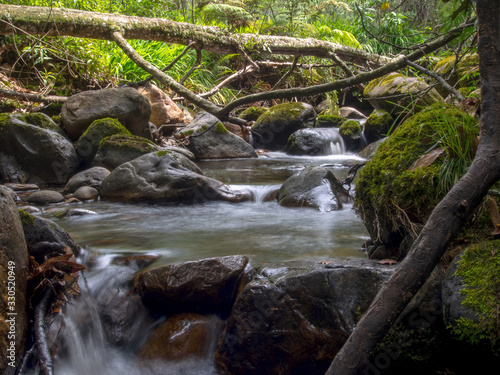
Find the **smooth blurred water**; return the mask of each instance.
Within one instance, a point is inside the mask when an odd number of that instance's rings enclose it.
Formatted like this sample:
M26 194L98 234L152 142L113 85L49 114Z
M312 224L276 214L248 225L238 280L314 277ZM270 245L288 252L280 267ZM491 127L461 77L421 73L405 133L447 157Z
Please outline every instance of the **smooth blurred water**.
M344 178L350 165L359 161L357 157L346 155L334 155L326 157L292 157L279 153L269 153L256 159L206 161L198 163L206 175L231 185L233 189L250 191L255 199L251 202L239 203L212 202L192 205L168 205L130 204L99 201L72 206L94 211L98 215L77 216L58 219L47 215L66 229L79 244L92 251L102 254L147 253L160 255L163 263L174 263L210 257L243 254L250 256L252 265L308 258L341 257L365 257L360 248L367 235L363 225L349 205L337 212L322 212L308 208L283 208L274 200L266 201L281 185L284 180L306 166L321 165L331 169L340 179Z

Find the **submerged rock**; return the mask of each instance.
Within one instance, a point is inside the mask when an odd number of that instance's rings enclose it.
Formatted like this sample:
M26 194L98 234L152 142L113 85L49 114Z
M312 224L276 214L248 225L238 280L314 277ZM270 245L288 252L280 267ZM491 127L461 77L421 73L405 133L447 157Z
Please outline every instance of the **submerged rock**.
M217 365L223 370L232 374L260 375L291 374L324 374L335 355L340 349L354 328L358 318L368 307L380 288L392 273L390 266L383 266L371 261L350 259L332 262L326 265L306 265L295 267L264 268L258 271L257 276L244 287L237 300L228 319L216 356Z
M233 191L226 185L214 179L204 176L199 168L191 161L183 155L169 151L157 151L139 157L118 167L105 178L101 186L101 198L118 201L146 201L160 203L203 203L208 201L219 200L234 202L249 200L249 195Z
M309 207L317 209L321 211L332 211L342 209L343 204L353 201L348 193L332 172L322 167L307 167L289 178L285 181L279 191L278 198L277 198L280 205L288 207Z
M160 314L176 312L193 312L205 314L217 313L223 316L227 316L235 300L242 276L248 263L248 257L240 255L206 259L165 266L141 272L137 275L134 281L134 289L141 295L146 306Z
M193 357L199 357L204 358L209 356L217 342L224 325L224 322L216 316L207 316L191 313L182 313L171 317L164 321L152 334L138 352L138 357L142 359L160 359L170 361L184 360Z
M279 151L284 147L290 135L296 131L303 128L313 128L316 121L316 113L311 105L304 103L284 103L272 107L266 112L259 117L253 125L251 129L254 134L253 142L256 148L262 148L274 151Z

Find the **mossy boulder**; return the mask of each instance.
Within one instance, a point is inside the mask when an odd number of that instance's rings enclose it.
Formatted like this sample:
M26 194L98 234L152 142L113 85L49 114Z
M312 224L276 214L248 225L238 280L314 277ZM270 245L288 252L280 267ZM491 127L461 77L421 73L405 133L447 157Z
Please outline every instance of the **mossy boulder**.
M443 285L443 307L445 324L451 332L453 337L463 345L472 347L476 350L491 353L500 359L500 333L498 329L498 307L500 303L500 240L485 241L471 245L456 258Z
M382 110L374 110L367 119L364 125L364 135L366 139L367 143L371 143L383 138L388 134L390 130L393 123L393 119L389 112Z
M258 107L254 106L246 109L240 113L238 117L247 121L256 121L262 114L266 113L269 109L270 108L264 107Z
M316 120L316 113L310 104L300 103L284 103L272 107L265 113L260 116L253 125L251 129L254 134L254 146L257 148L264 148L273 151L279 151L284 147L290 135L296 131L303 128L309 128L314 127Z
M13 182L43 184L65 184L70 176L76 172L80 164L80 160L72 144L63 134L60 128L46 115L40 114L21 115L17 114L0 114L0 182Z
M364 89L363 95L375 109L383 109L392 114L397 113L406 112L411 106L413 111L430 106L435 103L443 103L444 100L437 90L429 86L423 79L415 77L408 77L399 73L394 72L371 81Z
M379 146L374 156L358 174L359 178L356 187L355 208L360 215L373 241L390 246L398 246L407 234L417 234L436 205L447 192L453 183L445 179L446 173L454 172L457 179L462 171L453 169L453 163L444 163L458 157L452 146L457 145L463 149L467 143L477 141L478 127L477 120L455 107L437 104L416 114L400 125L396 131ZM436 150L441 148L442 152L426 162L422 157L428 154L429 150ZM464 163L470 163L474 157L472 149L471 154L465 156ZM457 134L468 134L457 138Z
M346 151L356 152L361 150L364 146L362 136L362 130L361 126L359 122L355 120L349 120L345 122L340 126L339 132L345 144Z
M457 59L455 53L438 61L434 67L435 72L443 76L448 77L447 82L451 85L458 88L462 93L462 89L466 91L464 96L478 88L479 84L479 58L477 53L473 54L466 54L460 57L458 63L456 63ZM450 93L439 85L438 84L437 89L443 97L447 96ZM455 65L455 71L451 71Z
M131 135L130 131L125 128L116 118L105 118L96 120L95 120L78 140L76 147L78 153L86 165L90 166L99 148L99 146L102 140L107 137L118 134Z
M98 150L93 160L92 165L94 167L103 167L110 171L111 171L123 163L130 161L142 155L159 150L159 146L145 138L128 134L116 134L105 138L100 142Z
M194 155L196 159L244 158L257 157L254 147L247 142L242 138L227 130L223 123L219 121L216 117L206 112L200 112L188 125L177 132L176 136L188 138L189 142L187 147Z
M347 118L343 117L339 115L320 113L317 118L316 127L319 128L329 128L333 127L338 128L345 122L347 121Z

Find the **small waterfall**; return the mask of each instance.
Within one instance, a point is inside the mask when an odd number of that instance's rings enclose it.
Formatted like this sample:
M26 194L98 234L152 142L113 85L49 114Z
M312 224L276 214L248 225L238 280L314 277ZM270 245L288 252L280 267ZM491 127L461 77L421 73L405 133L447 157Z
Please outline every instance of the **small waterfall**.
M216 343L212 343L207 350L208 354L206 358L190 358L182 361L170 362L158 360L144 360L137 357L137 352L159 321L153 320L145 308L136 308L138 301L129 289L129 282L137 270L131 267L110 264L108 255L98 258L93 270L87 271L86 282L80 277L81 294L68 302L64 312L58 315L58 321L53 323L51 330L56 331L58 353L54 362L54 375L90 375L94 374L109 375L121 374L134 375L161 375L165 374L176 375L192 373L203 375L218 375L213 359ZM112 320L117 317L118 322Z
M339 132L339 128L316 128L312 130L319 135L320 139L323 141L323 145L322 154L325 155L338 155L345 154L345 145L343 140Z
M271 201L275 199L279 189L282 185L231 185L231 189L237 190L248 193L252 197L252 201L259 203Z

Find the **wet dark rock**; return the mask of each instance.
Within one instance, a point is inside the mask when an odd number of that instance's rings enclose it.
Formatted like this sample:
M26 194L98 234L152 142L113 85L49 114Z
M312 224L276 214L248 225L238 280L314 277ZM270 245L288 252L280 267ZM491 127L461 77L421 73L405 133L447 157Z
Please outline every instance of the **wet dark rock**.
M162 314L174 312L193 312L205 314L217 313L223 316L227 316L235 300L241 278L248 263L248 257L239 255L206 259L165 266L158 268L141 272L136 277L134 281L134 288L141 295L146 306L158 313Z
M195 156L198 159L242 158L257 157L257 155L254 148L240 137L228 131L220 121L214 116L206 112L200 112L188 125L177 132L177 136L183 136L189 139L187 147Z
M187 359L191 357L199 357L204 358L211 354L214 346L217 342L224 325L224 322L219 318L215 316L207 316L191 313L182 313L169 318L161 324L156 329L141 348L137 356L142 359L159 359L171 361Z
M201 171L194 163L184 156L178 153L169 151L157 151L137 158L116 168L103 182L101 186L101 198L118 201L146 201L160 203L202 203L215 200L237 202L251 199L249 195L233 191L226 185L218 181L203 175Z
M73 193L81 187L85 186L92 187L98 190L100 189L101 184L105 177L109 175L110 171L105 168L101 167L92 167L73 176L68 182L64 188L64 193Z
M305 129L301 129L293 133L289 138L283 150L290 155L309 155L313 156L322 155L330 155L335 153L335 150L342 152L344 147L342 138L336 129L313 128L307 128Z
M304 103L284 103L272 107L258 118L251 128L254 136L253 139L254 146L257 148L263 148L272 151L279 151L284 147L290 135L296 131L303 128L313 128L316 121L316 113L311 105Z
M56 215L57 218L72 217L79 216L96 215L98 214L94 211L85 209L74 208L70 208L72 209L64 209L57 212Z
M65 198L62 194L56 191L50 190L40 190L30 194L26 200L28 203L44 205L50 204L54 204L64 202Z
M117 265L130 267L138 270L146 267L154 263L160 256L158 255L149 255L145 254L147 255L118 256L114 258L111 263Z
M364 134L367 142L370 143L377 141L385 137L389 132L393 123L393 119L389 112L382 110L374 110L370 115L364 124Z
M0 372L6 375L9 368L16 367L22 357L19 353L24 353L26 337L28 330L29 323L27 311L27 300L28 254L21 222L16 205L5 187L0 186L0 318L2 322L0 326L0 349L3 354L0 358ZM9 308L13 306L9 302L9 296L13 296L15 300L14 311ZM7 312L16 312L15 317L9 316ZM14 274L15 288L11 283ZM14 338L9 337L13 332ZM13 341L13 347L10 346Z
M359 317L368 307L380 288L388 279L394 270L387 266L377 265L373 260L337 260L326 265L313 264L294 267L263 268L258 271L258 275L243 288L231 312L216 355L217 366L231 374L261 375L288 374L324 374L334 356L340 349L354 328Z
M24 233L29 254L35 257L35 260L39 263L43 263L44 259L45 253L38 253L38 244L43 242L50 243L57 243L65 247L69 247L75 256L79 256L81 248L65 230L53 221L47 219L34 216L20 209L19 214L21 218Z
M151 105L147 98L140 94L136 89L129 87L106 89L95 91L86 91L72 96L66 101L61 110L61 116L64 127L68 133L72 140L76 141L87 129L95 120L109 117L118 119L132 134L152 139L151 131L149 125L149 119L151 115Z
M365 145L362 136L362 129L360 123L356 120L349 120L343 123L339 129L340 134L344 141L345 145L346 151L353 152L357 152L361 150Z
M290 177L285 181L281 187L277 198L280 205L288 207L308 207L317 209L321 211L332 211L342 209L344 204L351 202L352 200L348 193L332 172L322 167L306 167L306 168Z
M71 142L55 129L57 125L42 127L38 121L33 121L33 116L23 116L15 114L0 114L0 181L7 182L38 184L63 184L67 182L70 176L74 174L79 166L80 160Z

